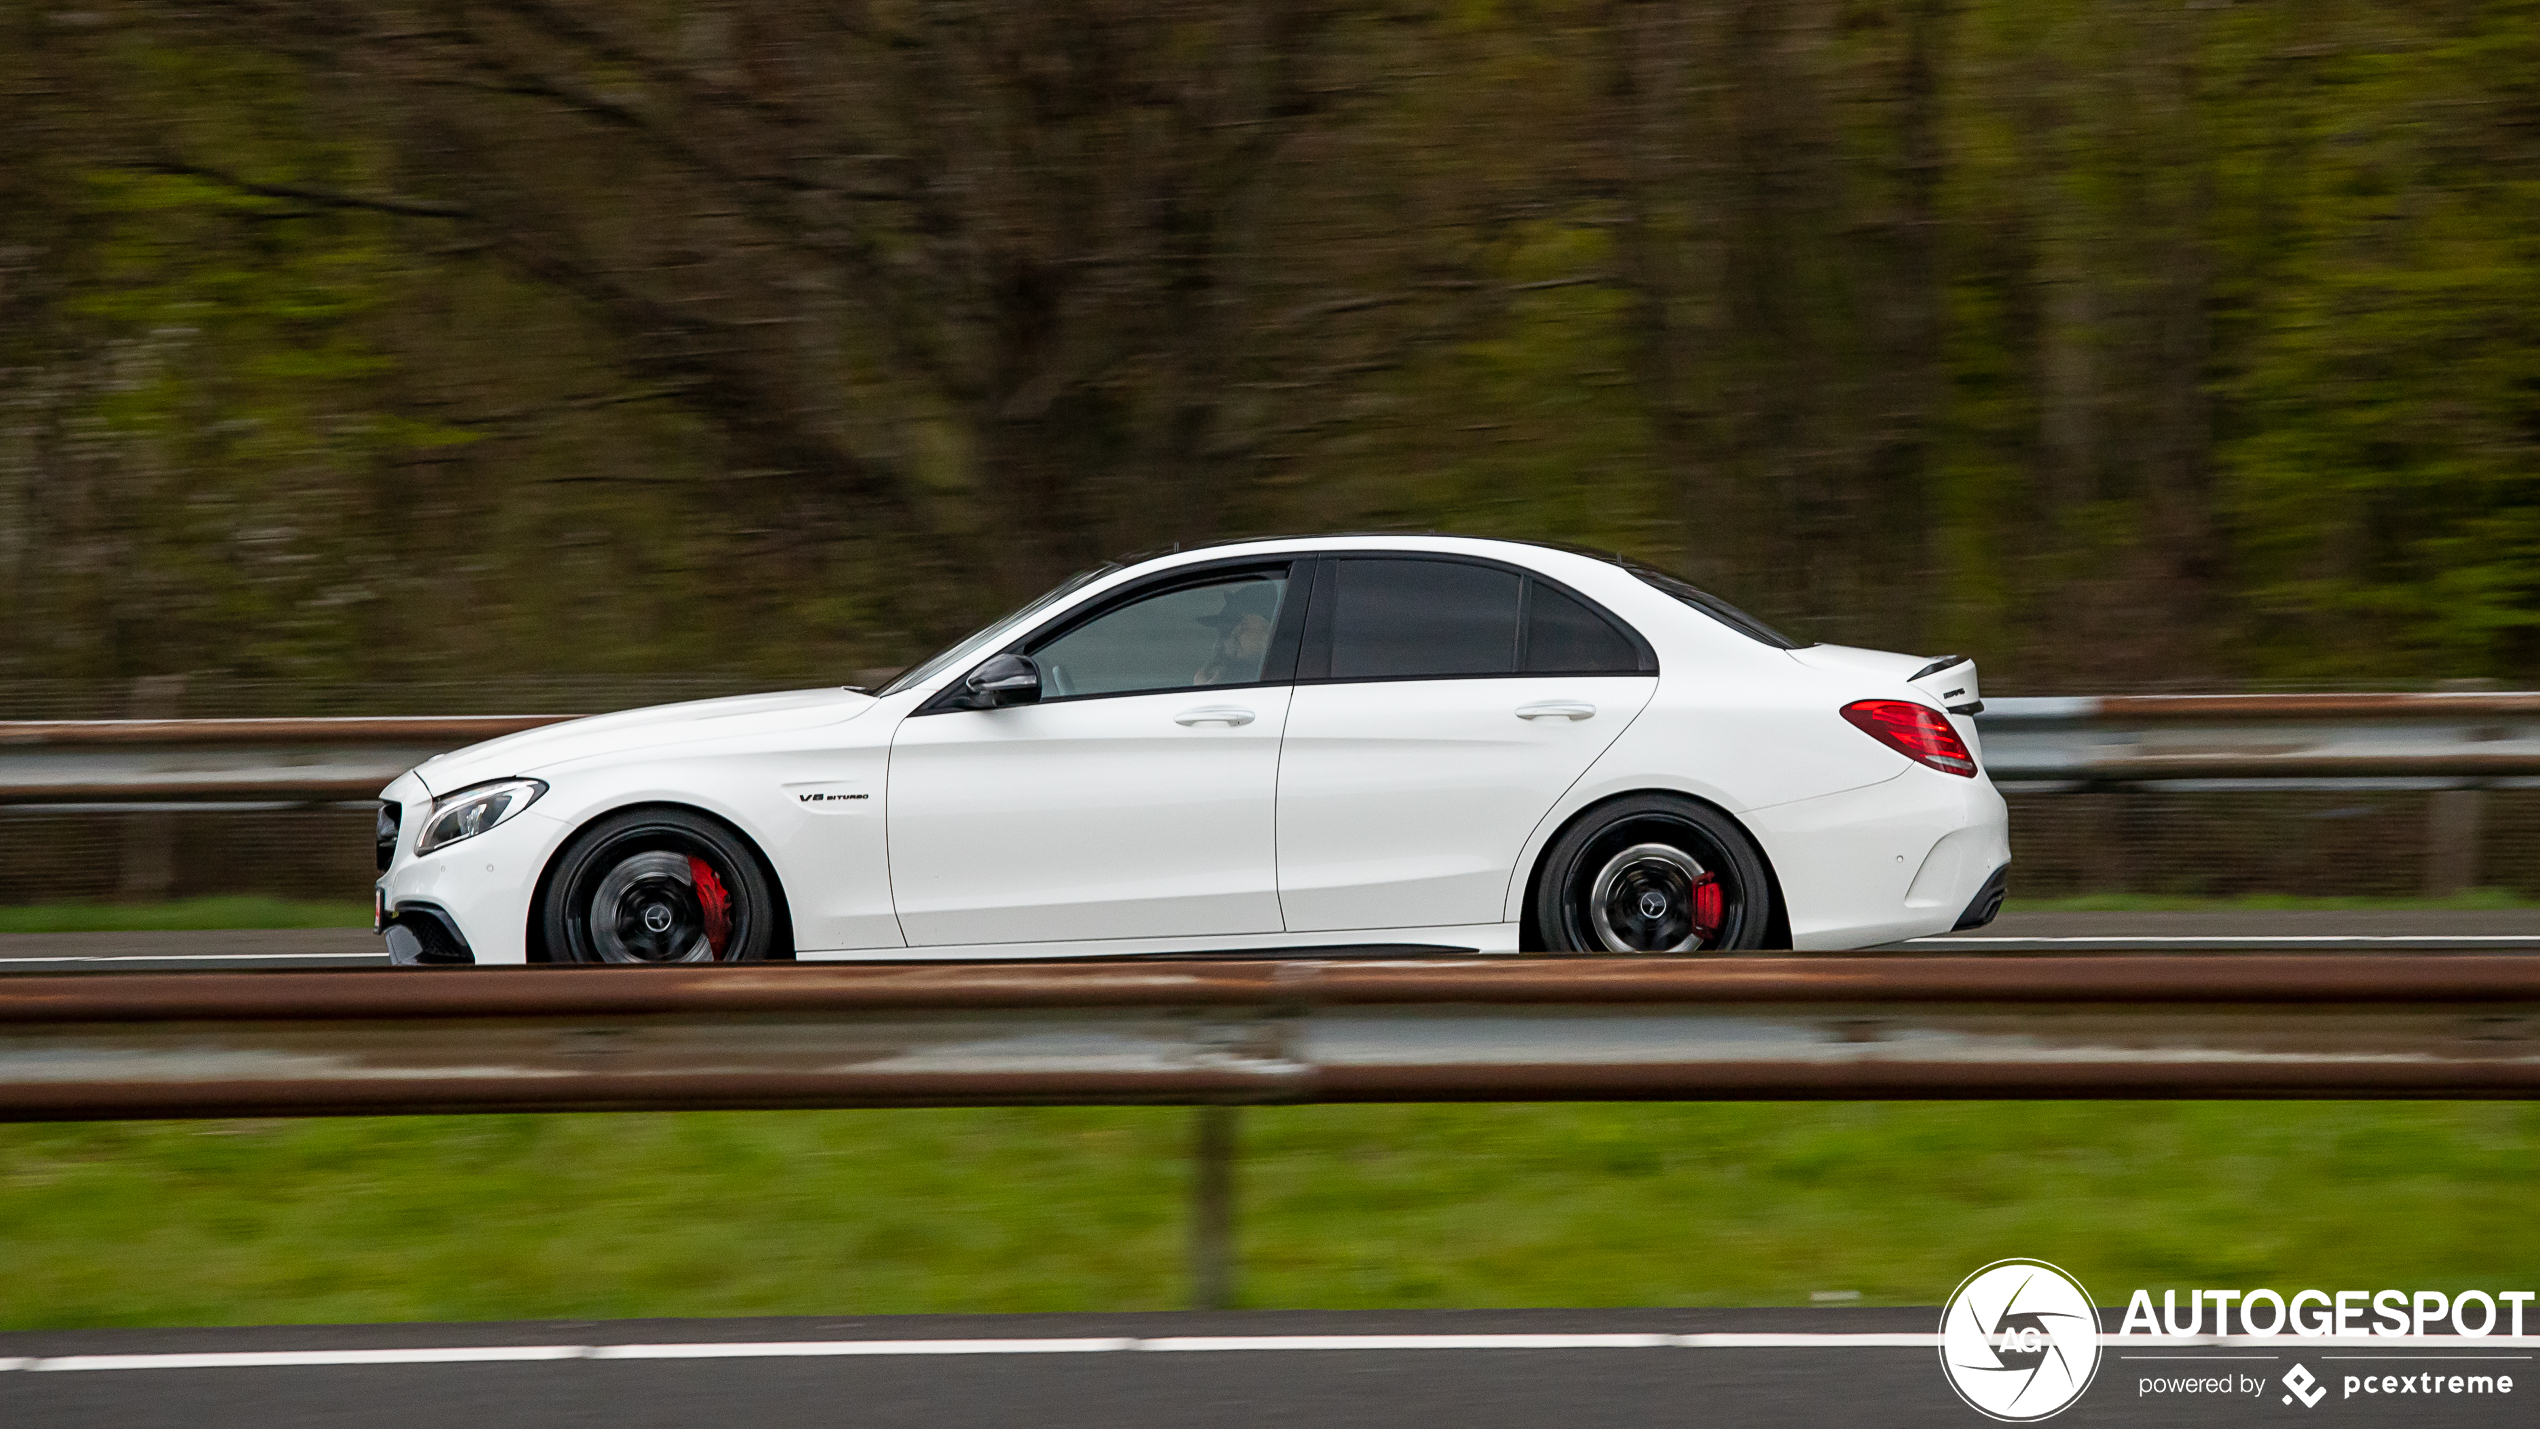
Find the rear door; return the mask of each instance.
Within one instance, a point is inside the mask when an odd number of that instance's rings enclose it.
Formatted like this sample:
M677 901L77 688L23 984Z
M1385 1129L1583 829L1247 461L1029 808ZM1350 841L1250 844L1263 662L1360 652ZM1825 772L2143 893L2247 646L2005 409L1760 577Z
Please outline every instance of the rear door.
M1656 660L1636 634L1582 597L1538 575L1495 563L1409 553L1331 556L1320 563L1278 777L1278 884L1287 931L1300 932L1499 923L1517 854L1540 819L1647 703L1656 685Z
M1124 594L1023 645L1041 668L1040 702L987 710L948 709L911 715L896 734L891 755L887 833L894 905L912 947L1279 932L1274 839L1276 776L1302 601L1283 562L1177 576Z

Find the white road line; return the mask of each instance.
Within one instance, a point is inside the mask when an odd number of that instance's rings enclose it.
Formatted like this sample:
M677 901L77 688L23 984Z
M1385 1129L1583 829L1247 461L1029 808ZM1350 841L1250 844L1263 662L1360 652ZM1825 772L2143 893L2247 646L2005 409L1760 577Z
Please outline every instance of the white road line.
M153 952L124 954L77 954L10 956L0 953L0 966L48 962L113 963L143 961L268 961L327 958L388 962L389 954L358 952L239 952L186 954Z
M1160 1337L1143 1340L1137 1348L1153 1351L1174 1352L1371 1350L1632 1349L1678 1347L1682 1337L1664 1334L1406 1334L1394 1335L1215 1336Z
M611 1345L589 1348L587 1358L641 1360L784 1357L973 1355L988 1354L1071 1354L1116 1352L1137 1349L1141 1343L1132 1337L1061 1339L1057 1338L763 1342L707 1342Z
M2317 943L2399 943L2414 944L2525 943L2540 942L2540 930L2530 934L2468 935L2142 935L1928 937L1906 940L1914 945L1979 945L2047 943L2179 943L2184 944L2257 943L2312 944Z
M0 1361L0 1369L52 1372L151 1369L276 1368L579 1360L635 1360L1075 1354L1154 1352L1663 1349L1668 1348L1782 1348L1935 1347L1937 1334L1645 1334L1451 1334L1054 1338L645 1343L590 1346L564 1345L62 1356Z
M567 1360L585 1357L586 1346L537 1346L437 1347L426 1348L62 1356L33 1358L19 1366L32 1372L148 1369L269 1368Z
M285 1368L564 1361L1080 1354L1164 1352L1476 1351L1682 1349L1934 1349L1942 1343L1937 1332L1834 1333L1716 1332L1712 1333L1486 1334L1401 1334L1062 1338L1058 1337L495 1346L286 1351L0 1357L0 1371L65 1372L147 1369ZM2258 1347L2292 1348L2311 1354L2337 1347L2396 1349L2388 1340L2368 1336L2195 1338L2101 1333L2102 1346L2217 1350ZM2540 1349L2540 1335L2496 1335L2472 1341L2428 1340L2425 1353L2390 1358L2441 1358L2443 1349Z

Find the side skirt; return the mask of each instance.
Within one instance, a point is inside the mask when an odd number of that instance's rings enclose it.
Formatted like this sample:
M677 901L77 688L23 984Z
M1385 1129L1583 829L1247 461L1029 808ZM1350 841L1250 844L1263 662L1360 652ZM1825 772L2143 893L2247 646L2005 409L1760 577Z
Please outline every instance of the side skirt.
M1281 933L1211 937L1119 939L1029 943L949 945L796 952L796 960L804 962L888 961L892 962L1072 959L1173 958L1389 957L1517 953L1519 924L1505 923L1314 933Z

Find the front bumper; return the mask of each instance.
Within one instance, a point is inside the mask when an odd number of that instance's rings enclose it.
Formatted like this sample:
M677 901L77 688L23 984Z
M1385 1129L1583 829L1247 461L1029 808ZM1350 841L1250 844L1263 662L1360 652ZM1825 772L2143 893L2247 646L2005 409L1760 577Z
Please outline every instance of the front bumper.
M389 785L380 796L402 807L389 864L375 884L375 924L398 965L503 964L526 962L529 909L538 875L567 830L534 806L478 835L419 856L412 850L417 833L427 822L434 796L410 773Z
M445 911L431 905L408 902L394 914L385 917L380 930L393 964L401 966L433 966L472 965L476 960L473 951Z

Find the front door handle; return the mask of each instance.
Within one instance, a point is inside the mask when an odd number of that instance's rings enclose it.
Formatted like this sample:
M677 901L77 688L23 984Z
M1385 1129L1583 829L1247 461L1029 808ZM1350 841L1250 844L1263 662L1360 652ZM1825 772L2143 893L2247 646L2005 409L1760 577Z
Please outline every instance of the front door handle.
M1554 717L1565 718L1574 722L1591 718L1597 711L1593 704L1580 701L1566 701L1557 700L1534 703L1516 709L1516 716L1529 721Z
M1221 706L1189 710L1174 716L1174 723L1185 726L1194 726L1206 723L1222 723L1230 727L1237 727L1251 723L1256 717L1252 710Z

